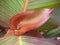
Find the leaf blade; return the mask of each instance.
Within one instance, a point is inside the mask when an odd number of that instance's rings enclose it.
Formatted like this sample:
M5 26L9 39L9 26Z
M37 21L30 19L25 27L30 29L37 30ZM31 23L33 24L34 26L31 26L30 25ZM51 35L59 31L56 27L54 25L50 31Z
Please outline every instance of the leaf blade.
M6 22L7 23L8 23L10 18L16 14L19 13L21 13L22 9L24 5L24 0L10 0L12 1L8 0L9 1L5 0L0 0L0 19Z
M59 1L55 0L30 0L29 4L28 5L28 9L26 10L35 10L43 8L52 8L58 6L60 3L60 1L58 0Z

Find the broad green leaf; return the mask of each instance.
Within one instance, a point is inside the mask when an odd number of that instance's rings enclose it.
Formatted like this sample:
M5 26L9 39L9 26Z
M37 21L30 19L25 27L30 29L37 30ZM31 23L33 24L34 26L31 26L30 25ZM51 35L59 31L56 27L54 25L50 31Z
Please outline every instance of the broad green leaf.
M60 27L56 28L52 30L45 33L44 34L45 37L50 38L56 37L60 36Z
M60 0L29 0L29 2L27 10L34 10L44 8L51 8L59 6L60 2Z
M10 18L16 14L18 13L22 13L21 12L24 5L24 0L0 0L0 20L2 20L6 22L7 23L8 23Z
M24 0L0 0L0 19L8 23L10 18L16 14L21 12L24 6ZM45 0L29 0L28 7L27 9L29 10L34 9L32 10L37 9L39 9L45 7L43 8L48 7L52 7L60 4L60 1L58 0L47 0L49 1Z
M12 44L16 45L17 41L18 43L17 39L18 41L17 37L13 36L15 35L11 35L7 37L0 38L0 45L14 45Z

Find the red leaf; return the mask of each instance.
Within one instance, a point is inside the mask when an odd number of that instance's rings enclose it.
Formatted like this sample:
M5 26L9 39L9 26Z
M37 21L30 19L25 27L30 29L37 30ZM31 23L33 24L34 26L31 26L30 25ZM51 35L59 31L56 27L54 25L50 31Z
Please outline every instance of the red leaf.
M37 10L24 12L16 15L12 17L10 21L10 25L12 30L15 30L15 34L18 34L19 34L19 35L24 33L28 31L38 27L42 25L49 19L51 15L50 15L53 10L53 8L48 9L47 7L47 9ZM17 30L19 31L16 31ZM17 32L18 33L16 33L16 32Z

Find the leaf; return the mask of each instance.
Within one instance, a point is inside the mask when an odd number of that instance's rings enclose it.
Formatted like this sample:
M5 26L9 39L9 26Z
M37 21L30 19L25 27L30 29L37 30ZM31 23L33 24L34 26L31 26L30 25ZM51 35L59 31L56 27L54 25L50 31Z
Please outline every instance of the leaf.
M24 12L20 14L18 14L12 17L10 21L10 25L11 29L16 30L20 30L18 31L21 35L22 34L28 31L38 27L42 25L49 19L51 15L50 15L53 10L54 9L49 8L51 9L45 9L33 11L30 11Z
M43 8L53 8L59 6L60 2L60 0L29 0L29 2L27 10L35 10Z
M60 26L59 28L60 24L59 22L60 22L59 18L60 20L60 12L59 14L60 7L57 8L56 7L53 13L51 18L52 18L53 23L57 24L58 26L58 27L54 29L49 29L52 31L45 32L44 35L46 38L50 38L57 39L55 38L60 36ZM49 25L49 24L48 23L48 25ZM49 26L49 28L50 28L50 27Z
M45 24L40 27L39 27L35 30L38 30L40 32L41 31L45 31L54 29L58 27L58 26L55 22L54 23L52 18L51 17ZM55 16L55 15L54 14L54 16Z
M52 30L45 33L44 34L45 37L50 38L56 37L60 36L60 27L56 28Z
M60 12L60 7L57 8L56 7L52 13L52 16L51 17L45 24L35 30L42 31L52 30L56 28L60 25L60 22L59 24L60 20L58 19L60 19L60 15L59 10Z
M28 36L22 36L22 45L24 44L25 45L25 44L28 45L28 44L33 45L60 45L59 41L55 40L47 39L34 37Z
M0 45L9 45L7 44L12 45L14 45L12 44L16 45L17 41L18 43L18 38L16 36L12 35L11 35L7 37L0 38Z
M7 44L12 45L60 45L59 41L55 40L47 39L34 37L28 36L18 36L10 35L10 36L2 38L0 38L0 45L9 45Z
M9 20L11 17L14 16L15 14L17 14L17 13L21 13L22 10L24 10L25 7L24 7L25 5L24 4L25 4L25 0L11 0L11 1L10 0L0 0L0 19L6 22L6 23L9 23ZM35 9L39 9L44 7L45 8L45 7L50 7L51 8L52 6L55 6L60 4L60 1L59 0L57 1L56 0L49 0L48 1L46 0L44 1L44 0L41 1L41 0L38 0L36 1L36 0L29 0L29 2L28 2L28 8L27 8L28 10L35 10ZM31 5L33 6L31 7ZM47 3L46 3L47 2ZM41 3L42 3L42 4ZM39 5L38 5L39 4ZM27 6L26 7L27 7ZM26 9L25 10L26 10Z
M19 13L21 13L22 10L24 5L24 0L0 0L0 20L2 20L7 23L9 23L10 18L16 14Z
M5 21L7 23L9 22L9 19L16 14L18 15L17 13L20 13L22 10L24 3L22 3L22 0L19 0L17 1L15 0L13 1L13 0L10 1L8 0L8 1L4 0L3 1L2 0L0 1L0 5L1 5L1 12L0 13L2 14L0 16L1 16L1 20ZM3 37L3 38L0 38L0 45L8 45L9 44L9 45L18 45L18 44L21 45L22 43L20 44L20 40L22 41L20 38L20 36L14 36L14 35L11 35L9 36L7 35L8 37ZM60 43L58 41L55 41L55 40L54 41L49 41L49 42L48 41L46 42L45 38L44 40L42 40L40 39L40 40L38 38L34 38L38 40L41 42L42 41L42 42L44 42L44 43L42 43L43 45L45 45L45 44L47 45L49 43L49 44L51 44L51 45L60 45ZM25 20L22 21L22 30L23 32L22 33L24 33L24 30L26 30L26 29L29 30L30 29L30 27L35 28L34 26L38 26L38 25L30 26L30 22L29 25L27 24L27 25L24 25L25 23L24 23L25 21L28 23L28 20L27 21ZM11 24L12 28L14 28L14 29L19 29L21 25L17 25L20 24L20 20L19 21L18 20L16 25L16 20L14 20L15 18L12 21L13 22L13 26ZM27 43L29 41L32 43L33 42L33 45L35 45L35 41L33 37L33 40L30 41L30 40L25 40L23 39L24 41L23 41L25 43L26 42ZM48 12L48 16L46 17L51 18L49 17L50 16ZM19 4L21 5L21 8L20 8ZM27 39L31 39L31 37L30 38L27 38ZM18 19L21 17L17 18ZM43 20L46 19L44 18ZM49 20L47 19L46 21ZM40 42L39 45L41 44ZM38 8L39 10L40 8ZM16 26L15 28L14 26ZM37 40L36 42L38 42ZM30 44L29 42L28 44ZM37 45L38 43L36 43ZM25 45L24 43L23 45ZM46 11L49 12L49 11ZM43 15L46 16L46 15ZM19 1L21 1L19 2ZM43 16L42 17L43 18ZM36 24L36 23L34 22ZM42 24L44 24L42 23ZM27 26L25 27L25 26ZM11 32L10 33L11 34ZM26 38L24 37L26 39ZM31 42L31 41L33 41ZM23 1L24 2L24 1ZM58 3L59 4L59 3ZM22 5L23 4L23 5ZM37 9L37 8L36 8ZM29 9L30 10L30 9ZM48 9L47 9L48 10ZM44 11L44 10L43 10ZM45 14L45 13L44 13ZM20 15L20 14L19 15ZM8 16L9 15L9 16ZM18 17L18 16L17 16ZM22 17L23 17L23 16ZM24 19L24 18L23 18ZM28 18L27 19L28 19ZM44 22L45 23L45 22ZM15 24L14 24L15 23ZM33 24L33 23L32 23ZM40 26L40 25L39 25ZM27 28L26 28L27 27ZM13 30L12 30L13 31ZM41 41L40 40L41 40ZM44 41L45 40L45 41ZM45 43L46 42L46 43ZM47 43L48 42L48 43ZM57 43L56 43L57 42Z

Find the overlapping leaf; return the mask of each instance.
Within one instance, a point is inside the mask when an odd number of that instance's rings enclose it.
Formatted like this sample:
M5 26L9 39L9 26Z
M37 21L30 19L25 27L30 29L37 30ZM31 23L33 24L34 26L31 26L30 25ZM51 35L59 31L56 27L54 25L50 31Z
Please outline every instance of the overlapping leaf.
M22 37L18 36L11 35L7 37L5 37L0 39L0 45L9 45L7 44L12 45L60 45L59 41L48 39L40 38L28 36L24 35L26 36L20 36ZM2 40L2 41L1 42L1 40Z
M44 32L45 37L49 38L58 37L60 36L60 27L56 28L52 30L45 33Z
M14 15L21 12L24 6L24 0L0 0L0 19L8 23L10 18ZM29 0L28 4L28 8L26 9L30 10L34 9L33 10L39 9L45 7L43 8L48 7L50 7L55 6L60 4L60 1L58 0Z
M34 10L44 8L50 8L58 6L60 4L60 0L29 0L28 8L26 9L30 10Z
M52 18L51 17L45 24L35 30L41 31L50 30L51 30L58 27L58 26L55 22L54 23ZM54 14L54 16L55 16L55 15Z
M20 30L19 33L20 34L22 34L30 30L34 30L33 29L38 27L42 25L51 17L51 13L53 10L53 8L44 8L46 9L38 10L30 11L24 12L20 14L18 14L11 18L10 22L11 28L11 29L16 30Z
M23 8L24 4L24 0L0 0L0 19L8 23L10 18L14 15L21 12Z
M60 12L60 7L56 7L58 8L55 8L53 12L51 17L45 24L35 30L42 31L49 30L53 30L53 29L58 27L60 25L60 21L59 18L60 20L60 15L59 10Z
M10 0L0 0L0 19L4 21L7 23L9 22L9 20L12 16L14 16L15 14L17 14L17 13L21 13L22 10L24 6L24 0L12 0L10 1ZM1 42L0 42L0 45L8 45L9 44L9 45L13 45L14 44L14 45L18 45L19 43L20 45L23 44L23 45L28 45L29 43L30 45L36 45L37 44L37 45L40 45L40 44L42 45L45 45L45 44L47 45L47 44L49 45L51 44L51 45L60 45L60 43L58 41L50 41L49 42L48 41L46 42L46 40L44 39L42 40L40 39L40 40L38 38L34 38L32 39L32 37L27 38L23 36L24 38L22 38L23 40L21 40L23 42L20 44L20 41L17 40L20 40L19 38L21 37L18 37L18 36L13 36L12 35L4 38L3 38L2 39L0 38L0 40ZM45 1L44 0L29 0L29 4L28 4L28 7L27 10L36 10L36 9L41 9L41 8L49 7L49 8L54 7L55 5L59 5L60 4L60 1L59 0L45 0ZM32 40L25 40L25 39L32 39ZM40 42L42 42L42 44ZM15 42L17 42L15 43ZM31 43L33 43L31 44ZM24 22L24 21L23 21ZM2 40L2 41L1 40ZM36 41L37 40L37 41ZM32 41L32 42L31 41ZM38 42L39 42L39 43ZM46 42L46 43L45 42ZM57 43L56 42L57 42ZM49 43L49 44L48 44Z
M56 38L60 36L60 20L58 19L60 19L60 15L59 10L60 12L60 7L56 8L55 9L51 18L52 18L52 21L59 26L59 27L55 28L56 29L51 29L51 30L43 34L47 37L50 38ZM49 25L49 24L48 23L48 25ZM49 26L49 28L50 28L50 27Z

